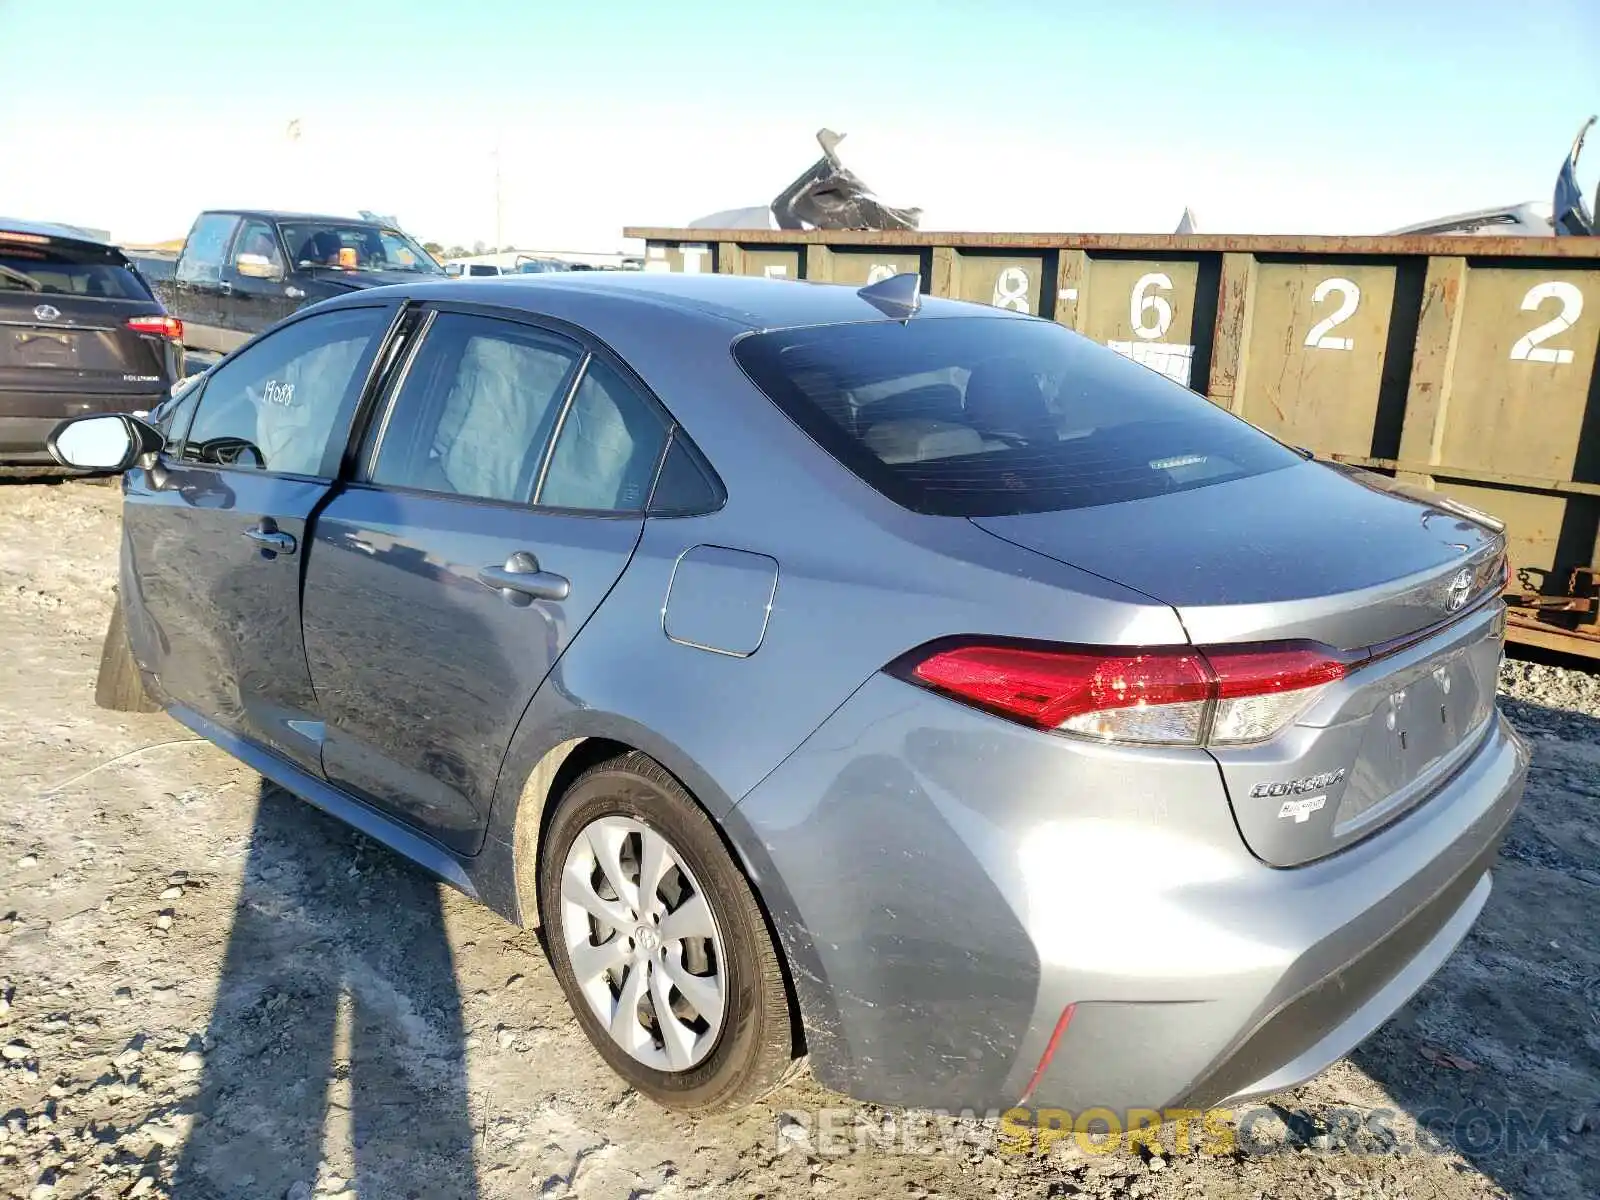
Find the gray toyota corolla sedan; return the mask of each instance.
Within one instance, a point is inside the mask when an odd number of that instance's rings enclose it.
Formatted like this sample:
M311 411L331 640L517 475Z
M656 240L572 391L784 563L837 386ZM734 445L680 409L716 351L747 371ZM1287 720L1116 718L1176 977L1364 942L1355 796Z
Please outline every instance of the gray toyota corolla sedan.
M1198 1105L1279 1090L1326 1068L1377 1027L1441 965L1486 902L1496 847L1523 787L1527 754L1493 702L1504 638L1505 537L1489 517L1306 457L1161 377L1044 319L917 296L913 276L862 288L713 276L581 274L379 288L306 309L240 349L143 421L108 415L62 425L52 444L65 463L125 471L120 593L100 682L105 703L155 703L242 761L520 923L542 925L559 981L598 1052L639 1091L667 1106L705 1111L758 1098L804 1053L823 1084L875 1102L946 1107Z

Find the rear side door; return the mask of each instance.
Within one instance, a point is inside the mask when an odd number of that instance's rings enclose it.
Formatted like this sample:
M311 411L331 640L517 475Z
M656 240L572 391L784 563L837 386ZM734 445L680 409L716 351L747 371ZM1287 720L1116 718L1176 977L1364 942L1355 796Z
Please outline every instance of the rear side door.
M240 223L238 215L223 213L202 213L191 229L175 266L173 280L174 314L189 324L202 327L198 332L204 338L205 330L225 327L223 307L224 291L223 269L227 254Z
M224 294L221 299L222 323L229 328L252 334L265 330L294 311L304 298L304 292L288 284L285 258L276 229L271 223L259 218L246 218L241 222L222 272Z
M130 472L124 505L126 606L133 650L173 701L318 773L320 765L319 719L300 632L300 578L308 521L328 494L346 448L353 415L396 310L393 304L339 309L309 316L277 330L219 365L179 405L192 411L185 434L171 443L154 470Z
M307 569L303 610L307 657L326 723L323 765L328 779L464 854L481 845L499 767L521 714L560 653L610 591L634 551L669 428L663 413L623 369L571 333L443 305L426 316L426 328L371 426L357 476L318 516Z

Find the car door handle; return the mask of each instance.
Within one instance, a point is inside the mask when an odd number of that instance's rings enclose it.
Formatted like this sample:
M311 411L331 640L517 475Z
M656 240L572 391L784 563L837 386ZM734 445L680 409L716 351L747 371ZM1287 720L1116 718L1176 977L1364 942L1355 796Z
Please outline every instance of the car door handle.
M277 529L276 525L269 520L263 520L259 526L244 529L244 536L258 544L263 551L273 555L280 554L293 554L297 547L296 539L291 535Z
M565 577L542 570L535 556L527 551L518 551L508 557L503 566L485 566L476 573L481 583L500 592L503 598L514 604L525 605L530 599L565 600L570 592L570 581Z
M233 285L230 281L223 280L219 282L219 292L224 296L231 296L234 290Z

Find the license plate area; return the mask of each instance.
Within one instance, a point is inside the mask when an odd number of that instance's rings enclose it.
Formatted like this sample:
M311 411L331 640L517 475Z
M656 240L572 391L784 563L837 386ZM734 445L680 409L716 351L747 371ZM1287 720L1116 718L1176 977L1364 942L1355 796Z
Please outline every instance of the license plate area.
M1334 820L1334 836L1342 840L1365 826L1414 802L1418 786L1454 763L1463 749L1469 751L1491 715L1499 656L1499 642L1485 640L1449 651L1395 677L1367 720L1361 748Z
M6 365L29 368L75 367L75 336L69 333L31 329L11 330L9 352L0 362Z

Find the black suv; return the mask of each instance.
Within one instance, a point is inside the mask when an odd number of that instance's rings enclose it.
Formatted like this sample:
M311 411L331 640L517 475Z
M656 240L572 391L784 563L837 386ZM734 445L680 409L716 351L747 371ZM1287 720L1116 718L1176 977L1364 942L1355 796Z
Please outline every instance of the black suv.
M62 419L94 412L133 412L153 409L182 375L182 324L166 312L143 278L119 249L73 227L0 218L0 467L55 467L45 439Z

